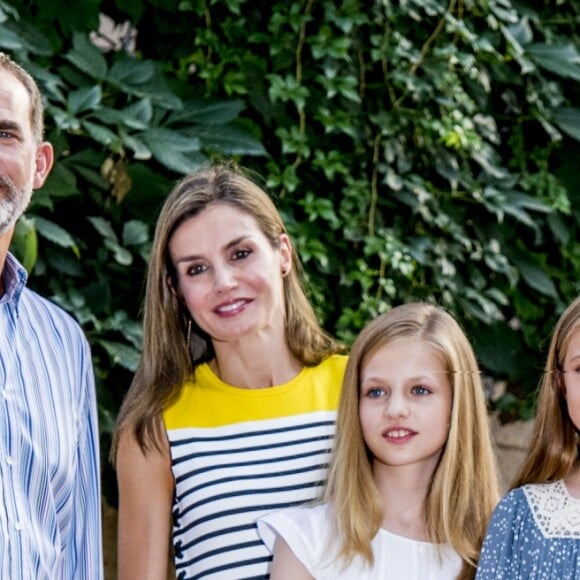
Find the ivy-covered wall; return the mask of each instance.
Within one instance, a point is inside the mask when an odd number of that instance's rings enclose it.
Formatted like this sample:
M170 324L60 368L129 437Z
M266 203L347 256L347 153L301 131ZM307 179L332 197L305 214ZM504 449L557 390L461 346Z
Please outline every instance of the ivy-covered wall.
M46 187L37 193L12 248L32 267L31 284L57 301L81 320L94 348L104 437L109 432L136 363L140 344L139 310L149 245L159 204L179 176L211 157L230 156L259 173L282 211L302 257L317 311L326 328L348 342L369 318L397 303L415 300L437 301L456 314L472 338L482 367L490 377L508 380L508 393L496 404L509 416L529 417L548 339L557 315L580 291L580 192L577 161L580 157L580 107L579 0L519 3L511 0L287 0L81 0L74 2L0 1L0 49L10 52L36 75L46 96L48 137L56 146L58 163ZM135 33L109 52L92 43L102 13Z

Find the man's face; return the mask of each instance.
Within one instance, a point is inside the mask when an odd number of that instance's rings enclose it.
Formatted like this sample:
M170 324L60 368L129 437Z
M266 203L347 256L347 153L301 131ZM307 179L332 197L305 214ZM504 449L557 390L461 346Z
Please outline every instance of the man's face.
M11 72L0 68L0 236L12 231L16 221L25 210L30 200L33 189L41 187L52 165L52 147L47 143L37 143L32 132L30 109L31 105L29 95L25 88Z

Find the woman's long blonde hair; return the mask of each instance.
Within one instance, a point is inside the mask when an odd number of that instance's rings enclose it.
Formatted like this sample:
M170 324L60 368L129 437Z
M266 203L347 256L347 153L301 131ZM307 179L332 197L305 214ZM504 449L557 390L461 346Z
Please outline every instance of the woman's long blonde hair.
M452 316L440 308L425 303L412 303L396 307L372 321L362 331L351 349L345 375L337 422L334 452L324 499L332 505L342 543L340 555L347 560L359 554L371 564L373 560L371 542L381 525L383 510L372 472L372 457L363 438L359 414L361 372L368 357L380 347L403 338L416 338L429 344L441 354L446 365L452 390L453 400L448 438L432 480L425 502L425 509L429 540L434 543L448 543L457 551L464 563L461 578L473 578L486 527L499 497L498 481L485 400L478 365L471 346L460 326Z
M559 480L565 477L578 460L580 439L576 428L569 416L566 402L563 378L563 364L572 335L580 329L580 295L568 307L561 315L554 329L544 370L539 386L539 396L531 443L525 460L509 488L513 488L529 483L542 483Z
M168 247L173 234L181 224L202 212L213 204L228 204L252 216L274 248L279 248L280 235L287 232L279 213L267 193L254 182L240 169L228 164L219 164L198 170L177 183L163 204L157 223L148 267L143 312L143 349L138 368L120 410L112 443L111 458L114 464L120 433L125 429L132 430L143 451L147 451L150 445L159 448L162 435L160 418L163 410L179 393L182 386L198 365L213 359L215 355L211 339L195 323L183 302L170 288L170 284L177 288L176 271L170 257ZM344 351L343 347L321 328L301 283L301 266L297 253L292 249L292 268L283 279L286 325L286 340L291 351L305 366L314 366L331 354Z

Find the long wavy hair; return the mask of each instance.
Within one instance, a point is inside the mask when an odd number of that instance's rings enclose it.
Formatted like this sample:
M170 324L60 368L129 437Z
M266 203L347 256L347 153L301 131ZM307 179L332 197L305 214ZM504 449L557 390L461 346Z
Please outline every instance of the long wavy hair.
M485 400L478 366L472 347L456 320L442 309L425 303L411 303L397 307L373 320L362 331L351 349L345 375L338 414L333 456L324 498L332 506L342 544L339 556L348 561L360 554L370 565L374 560L370 543L379 529L383 515L383 506L373 479L371 454L364 441L359 414L361 372L369 356L379 348L404 338L414 338L425 342L441 354L449 375L453 399L448 438L432 478L425 502L425 511L429 540L434 543L449 543L464 561L460 578L473 578L487 524L499 497L498 481Z
M177 183L163 204L157 223L148 267L143 312L143 348L138 367L120 410L112 443L111 458L114 464L119 434L124 429L132 429L140 446L145 453L151 444L159 450L161 442L161 413L166 406L177 397L186 379L191 376L197 366L214 358L215 354L210 337L197 327L185 305L169 287L177 287L176 272L168 250L171 238L180 225L215 204L228 204L252 216L274 248L279 248L280 235L287 233L280 215L268 194L235 165L217 164L199 170L185 177ZM301 267L298 255L292 248L292 267L283 280L287 343L294 356L306 366L314 366L333 353L344 352L344 347L321 328L301 283Z
M569 416L565 395L563 364L572 335L580 329L580 295L562 313L554 328L542 377L540 381L537 409L530 446L525 460L510 486L511 489L529 483L542 483L554 481L564 478L578 461L580 448L579 432Z

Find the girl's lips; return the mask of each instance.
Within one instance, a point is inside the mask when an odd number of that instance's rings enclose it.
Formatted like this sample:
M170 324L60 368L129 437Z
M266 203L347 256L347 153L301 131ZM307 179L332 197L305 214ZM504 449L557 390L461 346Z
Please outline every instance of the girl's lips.
M393 428L389 428L383 432L382 436L390 442L395 443L404 443L410 440L417 434L415 431L404 428L398 427Z

